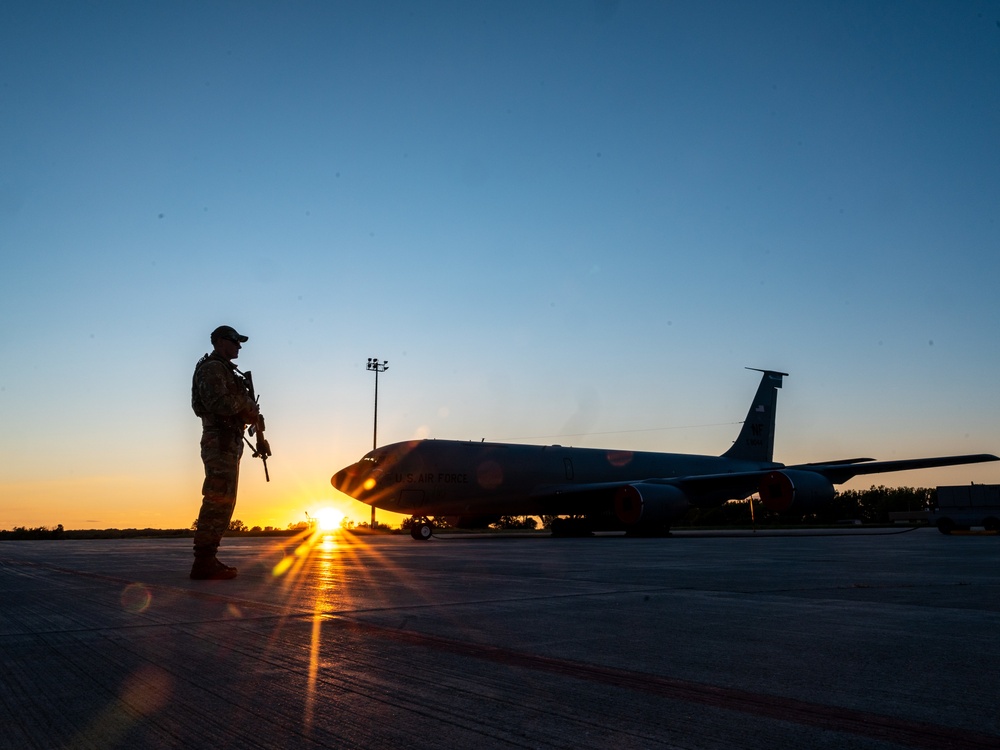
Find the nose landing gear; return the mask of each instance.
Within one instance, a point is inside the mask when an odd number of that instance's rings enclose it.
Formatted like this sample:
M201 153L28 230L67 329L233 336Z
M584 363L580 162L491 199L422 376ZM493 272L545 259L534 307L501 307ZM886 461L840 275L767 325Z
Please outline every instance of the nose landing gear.
M425 518L414 519L414 521L410 528L411 537L415 540L420 541L425 541L431 538L433 534L433 526L429 520Z

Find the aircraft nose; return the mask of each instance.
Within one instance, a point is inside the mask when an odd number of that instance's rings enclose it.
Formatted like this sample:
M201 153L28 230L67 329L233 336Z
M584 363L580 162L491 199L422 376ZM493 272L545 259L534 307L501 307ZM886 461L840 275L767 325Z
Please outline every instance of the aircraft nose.
M353 496L352 490L357 486L357 464L352 464L335 473L331 479L331 483L333 487L340 491Z

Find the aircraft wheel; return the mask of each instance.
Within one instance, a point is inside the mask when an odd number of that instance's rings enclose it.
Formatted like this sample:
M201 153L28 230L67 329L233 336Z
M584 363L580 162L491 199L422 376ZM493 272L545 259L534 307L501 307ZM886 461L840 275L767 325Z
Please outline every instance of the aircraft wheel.
M433 534L433 527L431 523L427 521L417 521L411 527L410 531L412 539L419 541L427 541Z
M955 530L955 524L950 518L942 518L937 523L937 527L941 534L949 535Z

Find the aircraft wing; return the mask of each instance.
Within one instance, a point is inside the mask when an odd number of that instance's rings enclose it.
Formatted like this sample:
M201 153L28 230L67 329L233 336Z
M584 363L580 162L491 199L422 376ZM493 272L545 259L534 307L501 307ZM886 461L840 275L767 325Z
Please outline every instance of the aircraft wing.
M632 485L649 485L672 486L678 488L696 505L721 503L731 499L741 499L757 491L760 480L775 470L773 467L761 470L664 478L652 477L640 480L628 480L594 483L569 483L554 485L540 485L531 493L532 497L541 500L554 497L601 495Z
M810 472L823 477L831 484L841 484L856 476L937 467L996 461L1000 458L992 454L973 454L967 455L883 461L866 458L856 458L785 466L778 464L758 470L674 477L652 477L640 480L588 483L570 483L538 485L530 495L537 499L605 493L631 485L668 485L678 488L696 505L716 504L735 499L742 499L758 491L761 480L776 473L787 471Z
M861 475L901 471L995 461L1000 460L998 456L991 454L972 454L966 455L884 461L876 461L869 459L853 459L849 462L837 461L825 463L811 463L785 467L787 469L811 471L822 475L834 484L841 484L856 476Z

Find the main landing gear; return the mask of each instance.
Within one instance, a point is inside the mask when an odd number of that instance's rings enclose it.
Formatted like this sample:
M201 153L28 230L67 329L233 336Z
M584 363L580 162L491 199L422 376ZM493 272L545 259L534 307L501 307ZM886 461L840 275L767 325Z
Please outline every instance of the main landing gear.
M420 541L425 541L431 538L433 534L433 524L426 518L415 518L410 528L411 537L415 540Z

